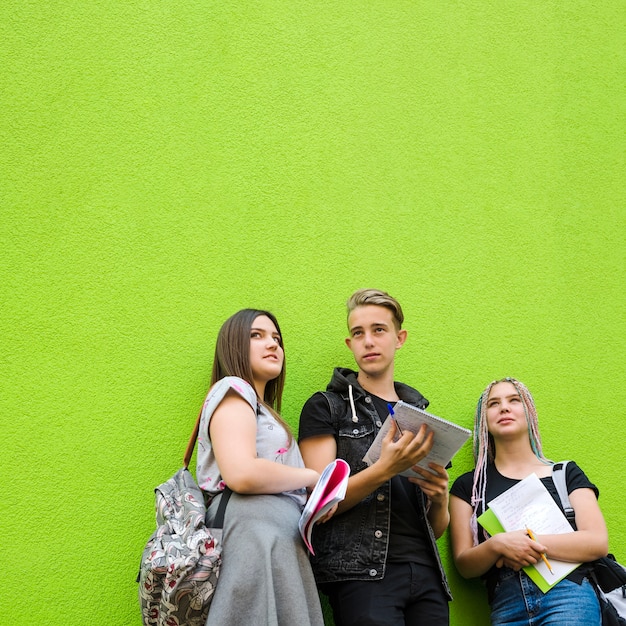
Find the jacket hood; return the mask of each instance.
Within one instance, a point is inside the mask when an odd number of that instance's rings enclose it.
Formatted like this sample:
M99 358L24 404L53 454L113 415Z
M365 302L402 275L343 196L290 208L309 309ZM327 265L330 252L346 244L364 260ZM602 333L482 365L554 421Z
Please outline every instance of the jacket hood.
M338 367L334 369L332 377L327 387L327 391L333 392L338 394L345 398L352 394L356 397L364 396L368 394L360 385L357 380L357 372L347 368ZM429 405L429 401L417 390L405 384L398 382L393 383L399 398L404 401L424 409Z
M364 392L357 381L357 372L347 368L338 367L334 369L332 377L327 386L327 391L329 391L343 395L347 393L349 386L352 386L359 390L360 394Z

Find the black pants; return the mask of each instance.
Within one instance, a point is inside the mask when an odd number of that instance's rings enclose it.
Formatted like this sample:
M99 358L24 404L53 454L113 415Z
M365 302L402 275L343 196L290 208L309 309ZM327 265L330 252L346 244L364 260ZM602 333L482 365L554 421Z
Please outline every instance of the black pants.
M322 591L327 594L331 605L336 626L449 626L449 609L447 597L442 586L438 569L414 563L389 563L384 579L369 581L349 581L327 584L322 587Z

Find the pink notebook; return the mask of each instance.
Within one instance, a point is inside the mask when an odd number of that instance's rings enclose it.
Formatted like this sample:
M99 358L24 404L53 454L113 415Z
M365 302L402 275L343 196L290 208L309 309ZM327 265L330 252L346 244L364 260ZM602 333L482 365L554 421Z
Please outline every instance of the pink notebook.
M309 498L300 518L299 529L306 546L313 555L315 553L311 544L311 537L314 523L337 503L344 499L350 472L350 468L347 462L342 459L337 459L326 466L320 477Z

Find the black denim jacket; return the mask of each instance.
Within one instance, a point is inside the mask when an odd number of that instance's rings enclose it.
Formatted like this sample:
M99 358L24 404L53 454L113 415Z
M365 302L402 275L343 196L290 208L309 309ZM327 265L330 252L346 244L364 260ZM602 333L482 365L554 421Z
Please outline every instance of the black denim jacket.
M349 510L316 527L313 535L315 554L311 559L317 582L321 584L343 580L374 580L384 577L389 539L390 517L390 481L389 480ZM337 457L346 460L354 475L366 467L362 459L369 448L382 424L371 397L357 382L355 373L348 369L336 368L333 377L324 394L329 403L332 417L337 419ZM451 599L450 590L438 551L434 534L426 515L427 499L419 487L415 486L421 511L416 523L422 524L440 573L441 581L447 595ZM394 383L398 395L403 401L425 409L429 402L415 389L401 383ZM352 387L352 404L350 400L350 387Z

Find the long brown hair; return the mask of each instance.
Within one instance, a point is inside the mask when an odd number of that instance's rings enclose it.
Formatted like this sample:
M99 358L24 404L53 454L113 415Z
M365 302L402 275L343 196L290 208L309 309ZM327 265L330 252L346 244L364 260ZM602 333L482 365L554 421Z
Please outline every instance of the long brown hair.
M244 309L239 311L226 320L219 331L216 344L211 379L211 386L226 376L236 376L246 381L255 389L250 359L250 332L255 319L260 316L266 316L274 323L279 335L279 344L284 351L283 339L278 322L273 314L266 310ZM278 377L267 382L264 393L264 397L259 399L283 426L291 439L292 435L288 426L280 416L285 377L285 359L283 359L283 366Z

